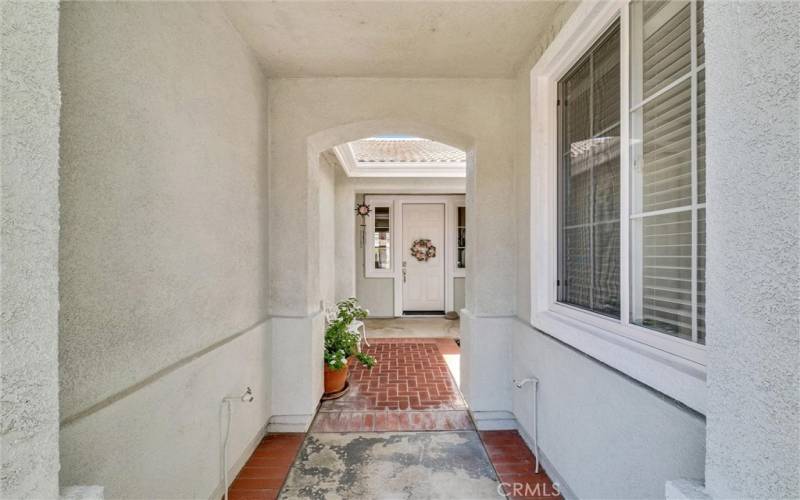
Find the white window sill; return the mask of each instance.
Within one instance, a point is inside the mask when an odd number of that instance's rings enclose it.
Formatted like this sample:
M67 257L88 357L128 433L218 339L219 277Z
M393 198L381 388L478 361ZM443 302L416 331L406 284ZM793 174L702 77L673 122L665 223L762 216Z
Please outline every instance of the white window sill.
M640 342L600 327L551 310L537 312L531 324L535 328L569 345L595 359L668 396L703 414L706 414L706 371L703 365Z

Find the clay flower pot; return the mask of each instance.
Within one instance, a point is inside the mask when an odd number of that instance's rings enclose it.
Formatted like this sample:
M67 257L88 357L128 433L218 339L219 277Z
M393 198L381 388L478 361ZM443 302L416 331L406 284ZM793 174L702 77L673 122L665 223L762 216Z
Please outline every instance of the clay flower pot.
M324 391L328 394L341 391L344 387L347 380L348 372L348 366L346 365L337 370L332 369L326 364L324 368Z

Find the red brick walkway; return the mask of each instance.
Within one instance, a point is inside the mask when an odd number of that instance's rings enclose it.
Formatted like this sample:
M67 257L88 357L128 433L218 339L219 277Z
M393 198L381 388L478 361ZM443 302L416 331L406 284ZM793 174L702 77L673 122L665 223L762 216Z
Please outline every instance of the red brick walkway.
M229 500L264 500L277 498L279 491L282 486L295 459L305 436L303 433L286 433L282 434L270 434L263 439L229 488Z
M452 339L375 339L364 351L376 357L377 365L370 370L355 363L351 364L350 391L340 399L323 402L312 428L311 432L350 432L436 430L461 430L474 429L466 409L466 405L450 373L441 351L456 352L458 348Z
M522 438L516 430L508 430L506 431L483 431L479 433L506 493L509 498L520 499L558 499L562 497L557 489L541 467L539 473L535 474L535 457Z

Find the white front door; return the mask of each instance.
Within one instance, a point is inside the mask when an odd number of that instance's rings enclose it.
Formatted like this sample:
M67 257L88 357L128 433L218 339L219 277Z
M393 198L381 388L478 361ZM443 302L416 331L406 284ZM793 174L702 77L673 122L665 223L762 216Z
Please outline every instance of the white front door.
M402 208L402 225L403 245L402 251L403 295L403 312L444 311L445 291L445 205L441 203L414 204L404 204ZM435 256L423 259L412 256L411 249L418 240L430 240L430 244L435 248Z

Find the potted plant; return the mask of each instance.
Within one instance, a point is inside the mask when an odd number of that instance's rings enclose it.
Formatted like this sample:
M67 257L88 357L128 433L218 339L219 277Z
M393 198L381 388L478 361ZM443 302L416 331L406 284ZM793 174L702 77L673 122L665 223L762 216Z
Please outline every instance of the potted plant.
M325 383L325 393L335 393L340 391L344 388L348 374L348 362L351 357L355 357L364 366L371 368L375 363L375 358L360 351L359 346L360 338L358 332L351 329L351 324L355 321L359 321L367 317L368 311L361 307L356 298L349 298L337 303L337 309L336 316L328 323L325 333L324 369Z

